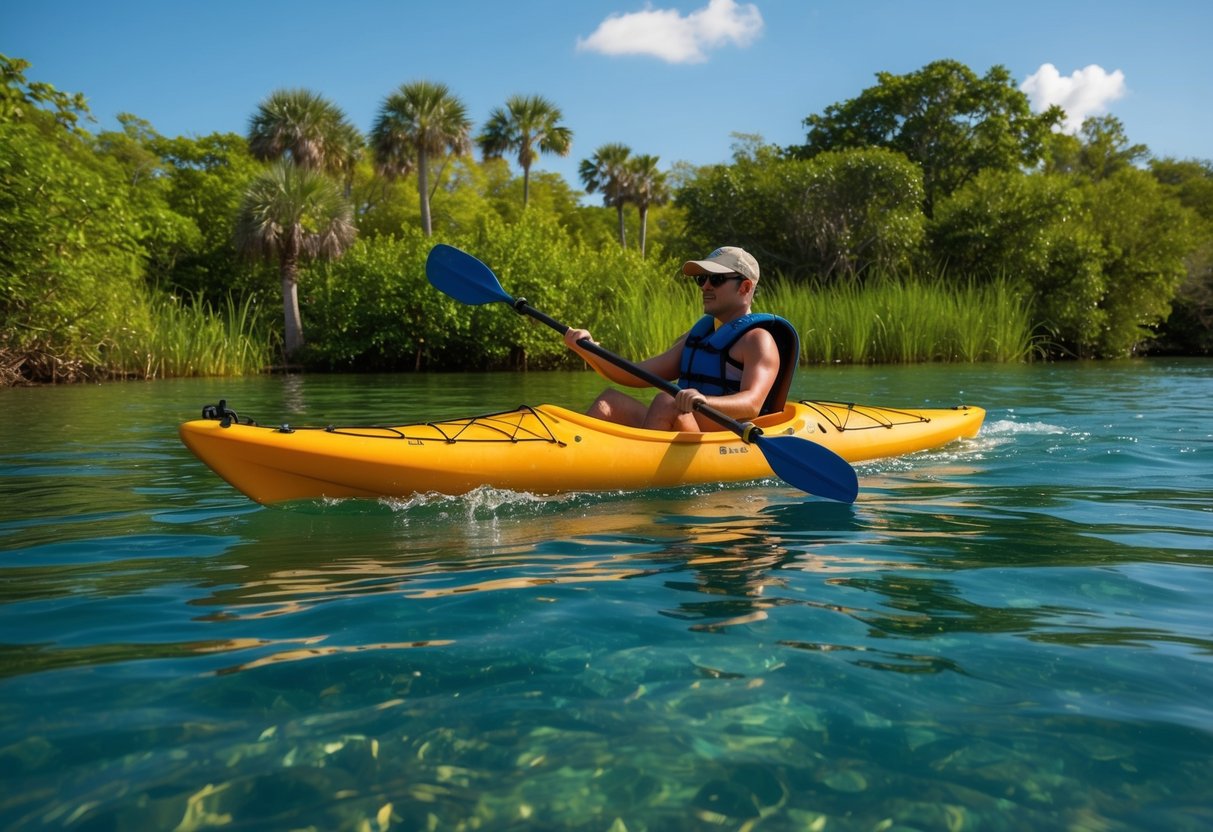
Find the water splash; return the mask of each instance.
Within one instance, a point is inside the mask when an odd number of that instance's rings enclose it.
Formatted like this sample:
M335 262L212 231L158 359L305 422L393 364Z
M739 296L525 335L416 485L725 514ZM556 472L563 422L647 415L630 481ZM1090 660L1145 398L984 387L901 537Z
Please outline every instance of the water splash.
M979 435L984 436L1003 436L1027 434L1032 435L1053 435L1064 434L1068 432L1066 428L1046 422L1037 421L1031 422L1020 422L1012 420L1000 420L992 422L987 422Z

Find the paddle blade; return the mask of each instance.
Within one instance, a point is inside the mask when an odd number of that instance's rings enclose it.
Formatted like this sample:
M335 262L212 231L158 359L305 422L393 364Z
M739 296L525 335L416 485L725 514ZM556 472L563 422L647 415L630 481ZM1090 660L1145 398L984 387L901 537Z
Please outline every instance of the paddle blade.
M762 452L775 474L788 483L811 494L846 503L854 503L858 493L858 481L856 472L849 463L837 454L825 447L809 440L793 436L756 436L753 442Z
M513 305L514 299L504 291L495 275L489 267L475 257L449 245L437 244L431 249L426 262L426 274L429 281L434 287L458 301L472 305L479 305L494 302L503 302Z

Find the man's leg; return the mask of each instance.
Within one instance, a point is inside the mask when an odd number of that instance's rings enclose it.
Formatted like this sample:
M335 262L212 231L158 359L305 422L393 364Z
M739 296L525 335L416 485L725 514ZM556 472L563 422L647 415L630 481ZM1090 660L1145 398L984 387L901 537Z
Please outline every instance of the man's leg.
M588 409L587 414L596 418L632 427L641 427L645 420L647 408L643 403L628 395L612 388L605 389Z
M654 398L643 418L641 426L648 429L661 430L669 430L687 432L699 432L700 428L693 413L681 413L675 405L673 397L666 393L660 391Z

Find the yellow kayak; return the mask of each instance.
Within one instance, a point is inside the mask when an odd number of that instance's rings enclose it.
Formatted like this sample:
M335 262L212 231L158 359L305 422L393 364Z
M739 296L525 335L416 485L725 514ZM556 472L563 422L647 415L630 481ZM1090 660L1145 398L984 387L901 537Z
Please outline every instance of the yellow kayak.
M461 494L482 486L544 494L577 491L606 491L754 480L774 476L762 452L729 431L690 433L643 430L609 423L554 405L525 406L509 412L398 426L305 427L261 426L238 418L222 404L204 409L204 418L183 423L178 430L185 445L224 480L254 500L267 504L298 499L403 497L419 493ZM790 402L782 412L754 420L766 436L794 435L821 444L851 462L896 456L939 446L977 434L986 412L977 406L910 410L821 401Z

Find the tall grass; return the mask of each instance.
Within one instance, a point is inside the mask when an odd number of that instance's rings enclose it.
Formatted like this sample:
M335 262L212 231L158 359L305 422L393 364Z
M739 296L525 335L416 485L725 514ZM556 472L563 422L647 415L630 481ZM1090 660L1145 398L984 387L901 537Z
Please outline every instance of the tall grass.
M216 310L196 296L184 301L175 296L155 294L147 301L146 314L141 320L131 320L118 339L104 346L102 356L103 366L108 373L115 376L146 379L193 376L226 376L252 374L265 370L272 363L275 352L269 329L260 319L259 310L249 299L239 302L229 298Z
M655 279L648 282L643 291L623 291L616 294L609 303L603 320L612 322L613 340L607 341L597 334L600 330L606 331L607 327L600 325L594 331L596 339L608 344L613 351L637 360L666 351L688 328L695 319L700 303L699 291L692 282L663 275L663 279Z
M755 311L770 311L791 320L801 336L801 363L1023 362L1040 356L1040 342L1033 332L1029 305L1010 280L950 282L940 278L925 280L873 280L865 285L839 284L823 287L791 283L765 278L755 302ZM688 280L652 280L643 292L620 292L603 318L614 323L608 344L622 354L639 358L665 351L692 323L698 307L699 293Z
M1039 353L1039 340L1034 334L1028 305L1010 281L947 283L943 279L895 281L876 279L863 286L848 284L809 287L780 282L765 289L757 308L782 314L796 326L800 335L803 363L912 363L934 361L983 362L1019 362L1033 359Z

